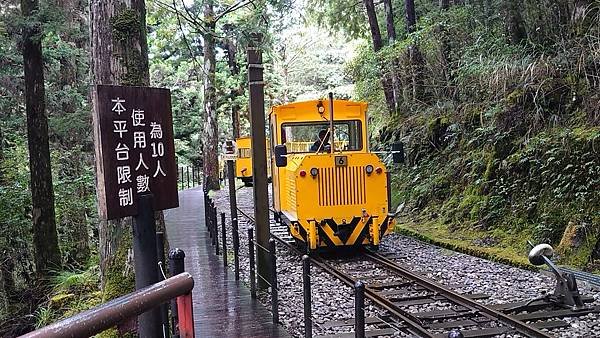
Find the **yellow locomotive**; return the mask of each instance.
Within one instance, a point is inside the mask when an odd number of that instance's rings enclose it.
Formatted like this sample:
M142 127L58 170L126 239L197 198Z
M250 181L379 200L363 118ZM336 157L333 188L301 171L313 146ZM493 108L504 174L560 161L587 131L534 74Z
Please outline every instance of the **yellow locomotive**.
M251 137L241 137L236 139L237 154L236 163L236 177L242 181L245 186L251 186L253 182L252 165L252 154ZM270 155L270 145L267 139L267 159ZM267 173L271 173L270 161L267 161Z
M272 154L273 201L276 217L288 225L291 234L297 241L304 242L310 250L326 247L359 247L365 245L378 246L383 236L391 231L395 224L394 215L388 213L390 208L389 181L387 169L377 155L369 151L367 131L366 103L340 100L333 100L330 94L330 100L298 102L273 107L270 114L271 142L275 146Z

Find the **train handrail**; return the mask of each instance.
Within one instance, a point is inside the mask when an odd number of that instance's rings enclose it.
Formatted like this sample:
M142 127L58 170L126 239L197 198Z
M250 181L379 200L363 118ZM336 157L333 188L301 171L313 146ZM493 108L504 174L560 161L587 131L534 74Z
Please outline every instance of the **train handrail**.
M155 284L125 295L73 316L21 336L21 338L42 338L88 337L115 326L127 319L141 314L170 300L177 297L177 301L180 313L187 306L187 321L191 320L191 291L194 285L194 279L187 271L177 275ZM193 337L193 321L190 334L189 323L184 323L185 333L180 321L181 337Z

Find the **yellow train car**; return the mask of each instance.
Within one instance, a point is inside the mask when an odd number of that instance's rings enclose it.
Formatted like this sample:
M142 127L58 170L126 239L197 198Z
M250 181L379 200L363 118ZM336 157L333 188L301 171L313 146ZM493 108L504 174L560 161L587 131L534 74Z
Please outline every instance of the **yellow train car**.
M241 137L236 139L237 154L236 165L236 177L242 181L243 181L246 186L251 186L253 181L252 164L252 154L251 137ZM270 165L270 161L267 161L267 173L270 179L271 168ZM267 139L267 158L271 157L270 156L270 145Z
M275 165L272 172L273 182L273 204L277 217L289 227L290 233L297 241L304 242L311 251L320 248L358 247L366 245L377 247L384 235L392 231L395 223L393 214L389 213L390 208L389 181L387 169L377 155L369 151L367 128L366 103L331 99L291 103L273 107L270 114L271 142L275 145L271 160ZM330 146L332 135L335 148Z

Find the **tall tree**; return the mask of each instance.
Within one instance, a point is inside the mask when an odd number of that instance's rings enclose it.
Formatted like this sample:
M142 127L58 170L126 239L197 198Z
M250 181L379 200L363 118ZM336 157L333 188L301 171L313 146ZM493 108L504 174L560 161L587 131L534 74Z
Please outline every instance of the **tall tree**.
M415 5L414 0L405 0L406 25L407 31L408 33L412 33L415 31L416 27L416 18Z
M54 198L48 136L48 120L45 107L44 67L42 55L42 27L37 18L39 7L39 0L21 0L21 10L27 21L23 30L23 54L28 141L31 179L30 184L32 199L33 237L35 252L35 262L38 275L43 276L48 274L50 269L57 268L61 265L61 259L56 228Z
M203 10L205 30L203 36L204 44L203 46L204 58L204 131L203 160L204 174L206 178L206 189L213 190L218 190L220 186L219 181L218 147L218 131L216 101L215 74L215 65L216 61L215 50L215 31L216 25L213 0L204 0Z
M386 19L386 27L388 38L388 42L389 46L393 46L396 40L396 33L394 21L394 15L393 11L392 0L383 0L384 8ZM391 80L392 92L394 100L394 112L398 110L400 91L399 84L399 80L396 71L398 63L398 59L394 58L392 61L392 68L390 76ZM386 80L387 85L389 86L389 80Z
M146 13L144 0L90 0L91 30L91 65L94 84L111 84L149 86L148 48L146 37ZM112 221L101 220L99 227L101 277L103 292L103 299L108 300L134 289L134 276L132 270L132 257L131 218Z
M505 25L508 38L509 41L514 44L518 44L527 38L527 34L525 28L525 24L522 16L523 6L522 0L504 0L503 3Z
M373 45L373 49L376 54L383 48L383 43L379 26L376 12L373 0L363 0L365 7L368 19L371 35ZM389 113L395 112L395 103L394 98L393 87L391 81L385 72L383 71L382 62L379 62L381 74L381 80L385 98Z
M412 70L411 73L412 77L413 99L418 100L422 99L422 93L423 89L422 82L423 64L424 60L417 45L411 44L408 48L409 58ZM413 33L416 29L416 16L414 0L405 0L406 24L407 33Z

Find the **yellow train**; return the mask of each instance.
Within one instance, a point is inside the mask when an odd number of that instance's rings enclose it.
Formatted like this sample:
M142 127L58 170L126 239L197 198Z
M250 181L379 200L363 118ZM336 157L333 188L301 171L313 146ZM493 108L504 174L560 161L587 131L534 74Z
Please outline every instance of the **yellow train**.
M251 186L253 182L252 163L252 157L251 137L241 137L236 139L237 154L236 165L236 177L242 181L247 186ZM271 167L270 166L270 161L267 161L267 172L270 178ZM270 145L267 139L267 158L271 157L270 156Z
M383 236L391 231L395 224L394 215L389 213L390 208L389 181L387 169L377 155L369 151L367 129L366 103L331 99L292 103L273 107L270 116L271 142L274 146L272 153L273 204L277 217L289 226L290 233L297 241L305 243L310 250L326 247L359 247L365 245L378 246Z

